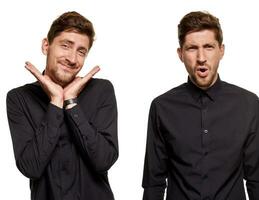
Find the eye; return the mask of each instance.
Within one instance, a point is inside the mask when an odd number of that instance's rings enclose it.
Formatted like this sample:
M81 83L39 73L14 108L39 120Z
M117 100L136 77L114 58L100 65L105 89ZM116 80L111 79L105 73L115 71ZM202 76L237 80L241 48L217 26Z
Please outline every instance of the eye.
M77 51L79 56L84 57L87 55L88 51L86 48L78 48Z
M190 46L185 49L188 51L194 51L198 48L195 46Z
M78 53L80 56L85 57L87 53L87 52L83 50L79 50Z
M61 47L65 49L68 49L69 47L69 45L67 44L61 44Z
M204 47L209 50L213 50L214 48L214 46L212 45L208 45L210 44L204 46Z

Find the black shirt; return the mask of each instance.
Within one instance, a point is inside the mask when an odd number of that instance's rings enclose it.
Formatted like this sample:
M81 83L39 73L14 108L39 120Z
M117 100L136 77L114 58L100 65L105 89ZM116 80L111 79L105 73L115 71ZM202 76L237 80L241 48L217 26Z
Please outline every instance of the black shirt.
M163 200L164 190L167 186L167 200L246 200L243 179L247 180L246 184L250 200L259 200L259 103L258 98L255 94L233 85L222 81L218 78L215 84L206 91L201 90L190 81L177 87L154 99L151 105L149 117L146 152L143 178L144 200Z
M49 102L49 99L38 83L29 84L12 90L7 94L7 111L17 167L26 177L30 178L31 196L31 200L113 200L114 198L108 180L107 172L116 160L118 156L117 125L117 110L115 96L112 84L109 81L100 79L92 79L78 97L78 104L71 109L66 110L55 106Z

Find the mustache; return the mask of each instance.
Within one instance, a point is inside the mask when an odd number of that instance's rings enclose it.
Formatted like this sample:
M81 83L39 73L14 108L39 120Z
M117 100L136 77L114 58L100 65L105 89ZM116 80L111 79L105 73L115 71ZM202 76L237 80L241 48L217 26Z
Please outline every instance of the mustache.
M68 60L62 60L60 61L59 62L59 63L67 67L75 69L77 68L76 65L77 64Z
M210 65L206 63L198 63L193 67L196 69L201 68L205 68L210 69Z
M202 60L204 61L197 60L197 65L204 66L202 65L206 65L207 61L208 60Z

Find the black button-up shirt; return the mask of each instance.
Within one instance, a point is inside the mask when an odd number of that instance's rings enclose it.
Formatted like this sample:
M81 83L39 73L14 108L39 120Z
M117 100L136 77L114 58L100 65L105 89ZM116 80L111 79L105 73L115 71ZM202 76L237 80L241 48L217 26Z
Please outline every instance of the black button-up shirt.
M111 167L118 157L117 124L117 113L116 102L113 87L109 81L100 79L92 79L78 97L78 104L71 109L66 110L55 106L49 103L49 99L38 83L30 84L11 90L7 96L7 111L17 167L26 177L30 178L31 194L31 200L113 200L114 198L108 181L107 170Z
M167 186L167 200L245 200L245 194L243 178L247 180L246 184L250 200L259 200L259 104L258 97L254 94L248 91L228 83L222 81L218 78L215 84L206 91L201 90L190 81L177 87L154 99L151 105L149 117L145 162L143 180L144 195L143 200L163 200L164 190Z

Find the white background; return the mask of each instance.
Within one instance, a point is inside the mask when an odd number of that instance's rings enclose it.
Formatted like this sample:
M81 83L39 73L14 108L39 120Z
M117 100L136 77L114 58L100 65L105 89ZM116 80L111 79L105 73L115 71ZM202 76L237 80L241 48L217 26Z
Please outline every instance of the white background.
M168 0L87 0L82 1L76 0L54 0L31 1L10 0L0 4L1 33L1 43L0 52L1 59L0 108L1 112L0 119L1 134L0 145L0 157L1 161L0 168L0 199L30 199L29 181L16 169L9 129L6 116L5 100L7 91L13 88L35 80L33 76L24 69L24 63L27 59L37 66L40 70L44 70L45 56L40 52L41 41L46 35L52 21L63 12L75 10L81 13L93 22L96 32L96 41L91 50L81 74L85 74L93 65L100 65L101 70L96 76L111 80L114 85L117 99L119 116L119 138L120 156L118 160L109 172L110 182L116 200L134 200L141 199L143 193L141 186L146 137L147 118L150 104L153 98L166 91L186 81L187 77L184 66L177 57L176 50L178 46L177 35L177 26L180 20L187 12L199 10L206 10L219 17L223 29L226 52L219 70L221 79L235 84L259 94L258 79L258 62L259 32L258 23L259 15L257 3L251 0L241 1L213 0L182 0L178 1Z

